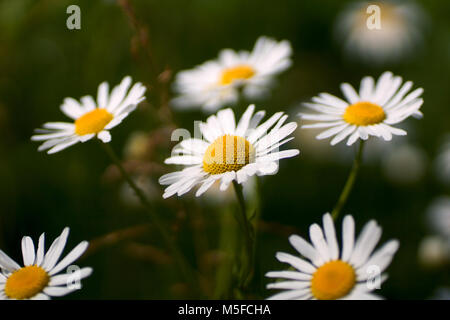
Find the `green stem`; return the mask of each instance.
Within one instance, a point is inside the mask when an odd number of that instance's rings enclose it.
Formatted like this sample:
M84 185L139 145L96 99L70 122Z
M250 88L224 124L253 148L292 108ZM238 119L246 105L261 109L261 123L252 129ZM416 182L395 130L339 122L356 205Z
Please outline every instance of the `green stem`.
M254 242L252 230L252 226L248 220L248 218L245 201L243 194L242 186L235 181L233 181L234 190L241 210L241 218L237 219L242 228L244 233L245 243L245 254L243 254L244 261L242 274L240 284L243 287L245 287L251 279L253 271L254 251L253 244Z
M236 261L237 253L237 249L239 245L237 237L239 229L232 215L231 207L227 207L220 211L221 217L221 230L219 244L220 251L223 256L223 258L217 268L215 280L215 287L213 299L231 299L234 280L233 276L234 272L234 262Z
M168 248L172 253L177 262L177 264L184 276L194 287L194 288L198 286L194 279L193 273L189 265L169 235L165 227L155 212L153 206L147 198L144 193L136 184L131 178L126 171L121 162L109 144L100 142L103 147L108 155L119 170L123 177L134 191L138 197L140 201L148 211L153 222L155 226L156 226Z
M361 140L359 146L356 156L354 160L352 169L348 177L344 187L340 196L331 214L334 220L336 220L347 200L350 194L353 187L362 161L362 157L364 145L364 140Z

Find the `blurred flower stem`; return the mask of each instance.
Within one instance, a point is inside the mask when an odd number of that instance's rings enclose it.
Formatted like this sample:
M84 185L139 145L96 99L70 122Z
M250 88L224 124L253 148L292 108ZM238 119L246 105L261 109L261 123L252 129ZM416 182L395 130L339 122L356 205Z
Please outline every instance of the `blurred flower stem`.
M172 74L171 69L166 65L164 68L158 67L162 65L157 59L152 48L150 31L148 25L136 17L136 12L132 3L128 0L118 0L118 4L127 18L134 32L130 45L130 49L131 53L137 60L142 61L144 69L148 70L147 74L149 78L150 84L147 84L148 91L158 102L159 106L158 111L158 115L163 123L170 125L174 125L174 121L172 112L169 106L169 84Z
M234 285L234 280L233 276L234 272L239 267L234 264L238 255L237 252L237 248L239 248L238 237L238 227L235 220L232 216L232 210L234 209L227 205L221 212L221 222L220 220L221 229L219 241L219 245L221 256L220 263L216 271L215 282L215 286L213 296L214 299L231 299Z
M243 230L244 236L244 243L245 251L242 255L243 262L239 282L239 287L245 289L251 279L253 274L254 256L254 232L253 227L249 219L244 198L242 185L233 180L233 185L238 202L241 210L241 215L236 215L238 222Z
M162 236L165 243L168 248L177 262L177 265L185 278L195 289L197 285L195 280L195 276L190 266L183 256L174 242L169 235L166 226L161 222L149 200L146 197L144 193L136 184L126 171L118 157L112 148L109 144L100 142L108 155L119 170L123 177L134 191L142 204L147 209L154 224Z
M331 214L334 220L336 220L345 204L346 204L348 198L353 188L362 161L362 157L364 146L364 140L360 140L360 144L353 163L353 166L343 189L339 198Z

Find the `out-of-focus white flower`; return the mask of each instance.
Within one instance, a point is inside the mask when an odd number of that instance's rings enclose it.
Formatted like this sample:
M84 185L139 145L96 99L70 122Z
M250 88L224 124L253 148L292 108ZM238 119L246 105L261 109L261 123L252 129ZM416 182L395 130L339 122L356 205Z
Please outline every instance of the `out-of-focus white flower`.
M358 57L367 62L380 63L397 60L415 52L417 47L422 41L422 34L425 17L422 9L411 1L377 1L365 2L360 2L352 3L338 16L336 24L336 34L339 41L343 43L345 52L350 56L354 57Z
M438 155L434 162L436 175L441 181L447 184L450 184L450 134L447 134L444 139L444 142Z
M264 97L268 92L276 75L287 69L292 63L290 58L292 51L290 43L286 40L279 42L263 36L258 39L252 52L244 51L236 52L230 49L225 49L220 52L217 60L208 61L190 70L181 71L176 77L174 87L179 96L172 100L172 105L179 108L200 107L206 111L214 111L225 105L237 103L241 89L245 98L254 99Z
M443 238L439 236L428 236L421 241L418 252L419 262L426 267L434 268L439 267L443 265L450 260L450 247L448 242Z
M450 287L440 287L436 289L434 293L430 299L433 300L450 300Z
M430 205L427 210L427 214L428 220L430 224L434 231L450 240L450 196L440 196L432 201Z
M133 132L127 140L124 149L124 154L127 159L144 159L147 154L149 147L149 134L145 132L137 131L139 132Z
M142 174L143 175L136 175L132 177L134 182L150 201L155 200L160 197L160 192L158 187L153 181L150 177ZM121 187L119 195L122 201L126 204L134 207L138 207L142 206L142 202L141 202L133 189L129 185L129 184L124 182Z
M383 170L386 177L393 182L403 184L412 184L417 182L424 176L426 168L427 158L423 150L410 144L402 144L395 147L395 151L386 153L382 161Z

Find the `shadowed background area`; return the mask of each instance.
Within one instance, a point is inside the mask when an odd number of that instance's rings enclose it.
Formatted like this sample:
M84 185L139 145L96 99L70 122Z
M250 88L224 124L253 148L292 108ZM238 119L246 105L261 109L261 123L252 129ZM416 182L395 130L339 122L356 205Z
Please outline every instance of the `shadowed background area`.
M450 105L450 1L416 1L426 18L421 30L423 39L405 59L378 64L359 60L344 52L335 35L336 18L350 1L246 0L212 1L204 0L130 1L0 0L0 248L17 261L21 261L20 240L26 234L36 241L42 232L46 233L48 245L68 225L71 229L67 251L83 239L91 242L90 249L76 264L93 267L94 273L83 281L83 289L70 295L66 299L150 299L213 298L221 280L218 269L230 268L230 262L223 250L236 234L232 211L238 210L231 190L219 196L212 190L199 200L192 193L182 198L162 199L162 187L157 184L158 176L176 169L163 163L174 144L170 140L170 132L178 126L193 132L193 120L205 120L207 115L195 110L175 111L168 106L173 93L171 86L176 73L215 58L222 48L250 50L260 35L289 40L293 48L293 66L279 77L270 97L256 104L257 109L265 109L269 115L283 109L295 120L302 103L322 91L341 96L339 84L346 81L357 87L365 74L377 77L387 69L424 89L423 120L409 119L401 125L409 132L407 137L396 137L390 142L369 141L366 147L362 169L344 212L354 215L358 233L367 221L375 218L383 228L382 242L392 238L400 239L400 248L388 270L389 278L378 294L391 299L423 299L432 297L439 287L450 287L449 258L430 264L420 259L419 248L424 237L434 234L426 214L428 206L438 196L449 194L450 182L442 179L434 164L449 127ZM294 252L287 240L292 232L308 238L308 225L321 221L322 213L332 210L349 172L356 147L330 146L327 140L315 141L316 131L296 130L296 138L288 145L301 149L300 156L282 161L277 175L260 178L261 207L255 275L250 298L264 298L273 293L266 290L265 272L287 268L274 258L277 251ZM130 117L112 131L111 145L124 161L124 165L147 194L159 216L170 226L171 234L200 275L196 291L186 284L148 216L96 140L74 146L54 155L37 152L38 144L29 141L34 129L49 121L69 121L58 109L65 97L79 98L87 94L96 96L98 84L106 80L114 87L126 74L147 86L147 98ZM81 7L81 30L68 30L66 8L74 3ZM235 109L239 118L248 102L242 101ZM220 226L228 224L231 232L219 234ZM342 214L337 224L340 238Z

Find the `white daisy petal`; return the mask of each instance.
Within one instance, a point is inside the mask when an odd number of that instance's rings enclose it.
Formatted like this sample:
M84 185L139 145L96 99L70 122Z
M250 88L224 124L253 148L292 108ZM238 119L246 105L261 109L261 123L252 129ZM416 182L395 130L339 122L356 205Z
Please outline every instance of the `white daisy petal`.
M67 226L62 232L60 236L56 238L50 247L44 258L44 260L42 266L46 271L52 270L59 258L65 246L69 232L69 228Z
M79 289L75 286L67 287L54 287L50 286L45 288L44 288L43 292L47 295L49 296L53 296L57 297L64 296L68 294L77 290Z
M255 143L263 134L267 133L269 128L273 126L283 114L282 112L277 112L279 113L276 113L262 124L257 127L248 137L247 140L251 143Z
M352 125L339 132L331 141L330 144L333 145L337 144L338 143L343 140L351 134L356 130L356 126Z
M360 133L357 129L356 131L352 133L347 141L347 145L350 146L355 143L360 136Z
M93 271L92 268L88 267L84 267L74 272L52 276L48 285L51 287L57 286L66 285L72 281L75 277L78 281L79 280L83 279L91 275Z
M286 291L273 295L272 296L267 299L269 300L291 300L300 299L305 296L305 294L311 291L308 289L304 289L300 290L290 290Z
M196 193L196 197L198 197L208 190L214 183L216 180L216 178L212 177L210 177L205 180L205 181L197 191Z
M197 156L193 156L187 155L185 156L174 156L167 159L165 161L166 164L172 164L189 165L202 163L203 159Z
M96 104L94 100L91 96L85 96L80 99L84 108L84 112L89 112L95 109L96 108Z
M309 274L313 274L316 270L314 266L302 259L286 253L279 252L276 254L276 258L281 262L287 263L291 265L293 267L302 272Z
M331 260L336 260L339 256L339 252L338 245L335 232L334 225L331 215L328 213L323 216L323 226L326 238L326 241L328 245Z
M289 241L294 248L302 255L308 259L316 266L318 266L324 263L323 259L317 250L310 244L302 238L296 235L293 235L289 237Z
M253 116L250 121L250 123L247 129L247 131L245 135L246 137L259 125L260 121L264 118L265 114L265 111L257 111Z
M0 251L0 267L10 272L13 272L20 268L20 266L13 260L1 250Z
M23 261L25 266L33 265L35 262L35 251L34 244L31 238L27 236L22 238L22 249Z
M261 157L256 161L260 162L271 162L279 160L286 158L294 157L300 153L300 151L296 149L291 149L293 150L285 150L277 152L270 153Z
M108 92L109 90L109 86L107 82L104 82L99 85L98 92L97 100L99 109L100 108L106 108L109 101L108 102L109 96Z
M228 172L223 175L220 186L220 190L223 191L227 190L230 183L235 179L236 179L236 173L233 171L229 172Z
M273 278L279 278L295 280L302 281L307 281L312 279L312 275L299 272L295 271L272 271L274 272L269 272L265 274L266 277Z
M344 217L343 221L342 238L343 244L343 248L341 258L341 260L345 261L349 261L354 248L355 228L355 223L353 217L349 215L348 215Z
M79 142L80 141L76 138L72 138L56 145L47 152L49 154L53 154L63 150Z
M88 242L86 241L82 241L84 242L79 243L72 251L55 266L49 271L49 275L51 276L58 273L60 271L65 268L69 265L76 260L84 253L88 246Z
M340 121L328 122L321 122L312 124L302 125L301 127L302 129L313 128L321 128L334 127L338 125L341 125L345 123L343 120L338 120Z
M350 261L353 265L358 266L366 262L367 258L372 252L374 248L378 242L381 236L381 229L373 219L365 225L363 229L356 242L354 250L351 257L350 256Z
M104 130L99 133L98 133L97 137L104 143L107 143L111 141L111 133L110 135L109 131Z
M372 95L374 87L374 80L372 77L368 76L367 76L363 78L361 82L359 95L361 99L361 100L365 101L370 100L372 99Z
M252 117L255 107L253 104L248 107L240 119L236 128L235 135L240 136L244 136L250 124L250 121Z
M311 225L309 230L310 238L315 248L325 262L329 261L330 259L330 254L329 249L324 237L322 230L317 224L312 224L314 225Z
M236 130L235 123L235 119L234 114L232 110L228 108L229 109L225 109L218 112L217 117L219 121L222 128L222 132L225 134L234 134L235 130Z
M39 293L37 294L31 298L29 299L32 300L49 300L50 298L49 296L43 293Z
M378 268L381 273L385 270L392 260L399 247L399 242L396 240L391 240L382 246L382 247L375 251L362 267L357 271L362 272L365 277L361 277L361 280L365 280L372 273L367 273L367 268L374 266Z
M60 107L61 111L67 116L75 120L82 116L84 114L84 110L78 102L72 98L65 98L63 103Z
M40 267L44 259L45 241L45 235L43 232L39 238L38 247L36 255L36 265Z
M342 85L341 83L341 89L348 101L352 104L353 104L360 100L360 98L356 91L355 90L351 85L347 83L343 83Z
M310 286L310 282L308 281L282 281L284 282L280 282L272 283L267 285L267 289L285 289L289 290L293 289L295 290L308 288Z
M347 102L335 96L331 95L327 93L323 93L319 94L319 97L315 97L311 100L318 103L322 103L326 105L335 107L341 109L345 108L349 105L348 104Z
M349 125L345 123L346 124L339 125L332 128L326 130L316 136L316 139L320 140L328 138L337 134L341 132L349 126Z

